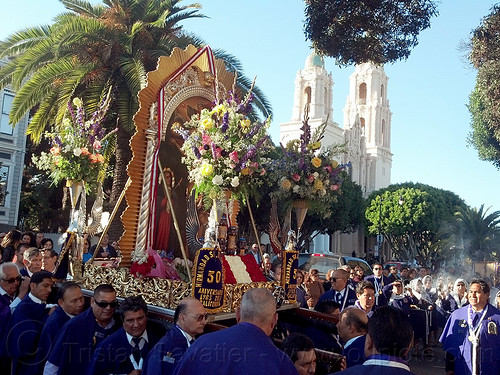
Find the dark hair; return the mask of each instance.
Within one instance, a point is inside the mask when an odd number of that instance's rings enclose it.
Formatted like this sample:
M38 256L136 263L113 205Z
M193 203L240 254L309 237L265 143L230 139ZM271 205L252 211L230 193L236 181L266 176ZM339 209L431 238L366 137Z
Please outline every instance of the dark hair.
M364 290L367 289L371 289L375 291L375 288L372 282L364 280L362 281L360 281L356 286L356 294L363 294Z
M33 283L37 285L41 283L45 279L52 279L52 273L44 270L42 270L37 272L36 272L31 276L30 283Z
M180 315L181 314L185 313L186 309L187 311L188 303L186 302L181 300L177 306L174 313L174 323L178 323L177 322Z
M147 305L142 297L143 296L135 296L131 297L128 297L123 300L120 305L119 312L122 319L123 321L125 313L129 311L134 312L136 312L140 310L143 310L146 315L148 310Z
M329 299L328 299L317 303L315 307L314 306L314 310L319 312L329 314L333 313L334 310L338 308L339 310L341 307L341 305L333 300Z
M474 279L470 282L469 287L469 289L472 284L478 284L481 288L482 292L486 294L489 294L491 290L488 284L485 280L481 279Z
M290 358L292 362L298 361L298 352L315 350L314 343L309 337L305 335L300 333L294 332L289 335L284 339L282 347L283 352Z
M10 246L14 246L15 242L20 241L22 237L22 236L21 232L15 229L12 229L5 235L1 242L1 246L4 248Z
M377 351L381 354L391 355L403 358L411 344L413 337L413 330L408 316L400 309L390 306L384 306L375 310L373 315L368 322L368 332Z
M52 239L48 238L43 238L41 241L41 245L44 246L47 242L51 242L53 246L54 244L54 243Z
M21 240L22 238L22 237L26 236L26 235L30 237L30 243L29 241L30 246L34 247L38 246L36 244L36 238L33 232L28 231L23 233L22 232Z
M31 246L28 244L24 243L20 243L17 248L16 251L16 253L18 253L22 251L23 255L25 250L30 248Z
M59 299L63 299L65 294L67 290L75 288L81 289L80 285L77 284L77 283L70 281L69 281L61 284L58 290L57 298Z
M94 289L94 299L95 297L95 296L101 293L116 293L116 292L112 285L108 284L101 284Z
M373 268L377 265L381 266L382 268L382 264L378 262L376 262L372 264L372 268Z

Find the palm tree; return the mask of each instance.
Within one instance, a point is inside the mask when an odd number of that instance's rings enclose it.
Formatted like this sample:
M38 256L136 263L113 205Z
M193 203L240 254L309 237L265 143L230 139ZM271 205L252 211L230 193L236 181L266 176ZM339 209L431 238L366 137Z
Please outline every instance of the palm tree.
M127 180L126 167L131 157L129 141L134 129L133 116L138 108L137 92L145 86L147 72L155 69L158 57L170 54L174 47L185 48L189 43L198 46L204 43L198 38L184 32L178 22L188 19L205 16L199 13L200 4L180 5L181 0L103 0L103 4L95 5L79 0L60 0L68 11L57 16L52 25L35 27L16 32L0 45L0 58L9 58L8 62L0 71L0 88L10 85L17 92L10 115L10 123L16 123L31 110L33 114L27 133L35 142L39 142L44 131L51 125L60 126L69 100L75 96L84 96L87 114L95 110L102 95L111 85L114 89L114 101L108 121L108 127L118 126L115 168L110 203L114 205ZM257 106L266 117L271 112L270 105L258 88L254 88ZM218 51L218 55L227 61L230 69L242 71L239 62L233 57ZM238 83L244 93L250 86L249 80L240 74Z
M463 239L469 245L466 246L471 257L477 260L482 260L490 258L496 250L500 237L500 227L497 226L500 222L500 211L495 211L488 214L489 207L484 211L484 203L479 209L467 207L461 209L456 215L459 224L461 229Z

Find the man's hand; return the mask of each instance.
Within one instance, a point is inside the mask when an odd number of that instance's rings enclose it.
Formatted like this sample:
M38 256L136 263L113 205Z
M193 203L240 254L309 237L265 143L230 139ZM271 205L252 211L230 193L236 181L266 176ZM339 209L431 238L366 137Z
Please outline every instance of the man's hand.
M23 279L23 280L20 285L19 290L18 297L21 299L28 293L30 284L30 277L25 276Z

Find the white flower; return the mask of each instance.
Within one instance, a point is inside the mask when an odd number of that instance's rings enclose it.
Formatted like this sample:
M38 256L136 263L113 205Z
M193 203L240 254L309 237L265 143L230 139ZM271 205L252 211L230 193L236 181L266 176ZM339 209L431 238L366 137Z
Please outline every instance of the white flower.
M77 157L79 157L80 156L82 152L81 148L76 148L73 150L73 154Z
M313 175L316 180L319 176L319 173L318 172L314 172Z
M231 181L231 186L234 187L238 187L240 182L239 181L239 177L235 176L237 177L233 177Z
M326 190L324 189L320 189L319 191L319 195L321 196L325 196L326 194Z
M212 182L215 185L219 186L223 184L223 179L221 175L217 175L213 177Z
M294 185L292 190L293 190L294 193L298 193L299 192L300 186L298 185Z
M96 150L100 150L102 147L101 142L97 140L95 142L94 140L93 147Z

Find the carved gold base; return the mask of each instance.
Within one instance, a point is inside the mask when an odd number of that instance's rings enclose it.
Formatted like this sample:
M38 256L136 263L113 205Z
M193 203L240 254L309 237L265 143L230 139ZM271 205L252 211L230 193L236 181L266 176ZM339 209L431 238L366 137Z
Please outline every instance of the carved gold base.
M133 277L130 273L128 268L112 268L99 266L91 264L85 264L85 271L82 282L82 286L87 289L92 290L101 284L111 284L115 289L119 297L142 296L146 303L157 306L171 309L175 309L179 303L183 298L191 296L191 283L174 280L155 278L144 278L140 279ZM221 312L227 313L232 312L240 305L243 293L252 288L267 288L277 299L278 303L283 303L284 292L282 287L277 282L260 282L262 283L239 284L224 284L225 301Z

